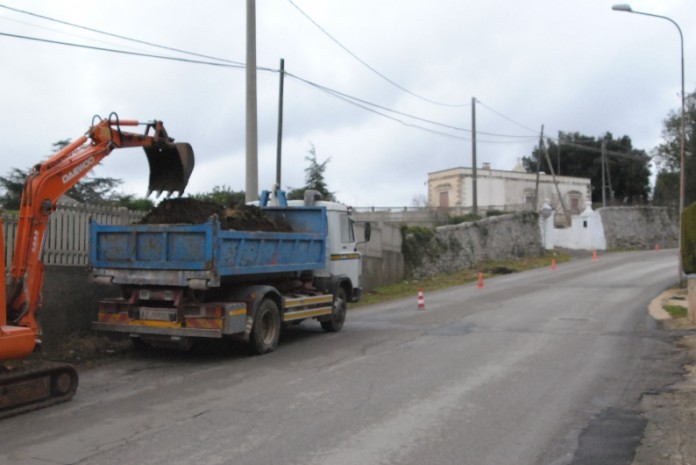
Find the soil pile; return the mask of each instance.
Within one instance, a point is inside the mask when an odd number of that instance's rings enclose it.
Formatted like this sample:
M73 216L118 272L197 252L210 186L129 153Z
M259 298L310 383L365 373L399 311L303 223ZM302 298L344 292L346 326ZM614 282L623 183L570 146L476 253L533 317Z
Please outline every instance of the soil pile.
M226 209L213 202L188 198L165 199L141 220L139 224L201 224L207 222L212 215L217 215L222 229L246 231L291 232L290 225L285 221L268 216L261 208L244 204Z

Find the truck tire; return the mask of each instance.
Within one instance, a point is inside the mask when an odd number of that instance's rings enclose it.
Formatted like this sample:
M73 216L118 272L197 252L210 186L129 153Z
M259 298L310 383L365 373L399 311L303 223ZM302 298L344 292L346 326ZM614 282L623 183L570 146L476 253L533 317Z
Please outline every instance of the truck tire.
M260 304L256 311L249 341L249 349L252 355L260 355L269 353L276 349L278 342L281 328L280 317L277 305L273 300L266 298Z
M324 331L329 332L337 332L341 330L344 324L347 310L347 304L346 291L341 287L337 287L334 298L332 315L326 321L321 321L321 325Z

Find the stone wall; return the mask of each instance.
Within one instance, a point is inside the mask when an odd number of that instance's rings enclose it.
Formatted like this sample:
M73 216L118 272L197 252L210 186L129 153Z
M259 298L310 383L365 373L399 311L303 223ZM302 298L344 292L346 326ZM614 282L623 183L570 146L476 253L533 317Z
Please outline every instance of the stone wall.
M414 278L430 277L440 273L450 273L471 268L476 262L505 260L530 256L537 256L545 253L538 223L538 214L531 212L516 213L487 218L479 221L438 227L426 253L421 258L420 262L411 270Z
M671 218L666 207L606 207L597 209L601 216L605 234L607 249L654 249L658 243L661 248L676 248L678 244L678 223L676 218Z

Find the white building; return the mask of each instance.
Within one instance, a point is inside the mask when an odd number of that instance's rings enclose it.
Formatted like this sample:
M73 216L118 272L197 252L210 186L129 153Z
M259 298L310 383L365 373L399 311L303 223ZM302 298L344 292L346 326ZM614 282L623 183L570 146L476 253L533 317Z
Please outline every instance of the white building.
M499 210L508 211L529 208L538 210L546 199L558 213L563 213L558 191L570 215L577 215L585 209L586 202L591 201L591 179L566 176L556 176L558 188L554 185L553 175L540 173L538 186L537 205L534 205L537 179L537 173L526 173L519 162L513 171L494 170L484 163L483 168L477 169L477 207L482 210ZM452 207L471 208L473 204L473 179L472 168L457 167L445 170L428 173L428 207Z

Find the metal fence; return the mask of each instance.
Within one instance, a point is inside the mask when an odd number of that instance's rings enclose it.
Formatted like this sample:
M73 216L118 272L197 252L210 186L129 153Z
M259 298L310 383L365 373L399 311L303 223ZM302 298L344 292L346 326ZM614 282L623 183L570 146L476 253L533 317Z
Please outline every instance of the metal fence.
M434 226L440 224L445 224L452 218L459 216L463 216L472 213L472 207L353 207L354 218L359 221L364 221L406 224L413 226ZM505 206L491 206L479 207L478 214L485 216L488 211L515 212L527 210L529 207L525 205L509 205Z
M141 212L136 212L123 208L80 205L59 205L55 212L50 216L43 247L42 261L48 265L75 266L86 266L88 262L89 232L89 223L90 219L102 224L129 224L139 221L145 214ZM8 270L12 261L18 225L18 214L2 214L4 225L5 257Z

